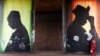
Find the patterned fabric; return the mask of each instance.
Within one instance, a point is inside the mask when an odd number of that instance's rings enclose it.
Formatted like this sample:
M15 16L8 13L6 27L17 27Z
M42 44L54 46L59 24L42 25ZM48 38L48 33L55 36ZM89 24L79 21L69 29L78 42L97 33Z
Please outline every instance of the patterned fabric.
M21 29L19 29L14 32L11 37L8 43L7 47L5 51L11 52L9 51L21 52L25 52L30 51L30 45L28 33L27 33L25 28Z

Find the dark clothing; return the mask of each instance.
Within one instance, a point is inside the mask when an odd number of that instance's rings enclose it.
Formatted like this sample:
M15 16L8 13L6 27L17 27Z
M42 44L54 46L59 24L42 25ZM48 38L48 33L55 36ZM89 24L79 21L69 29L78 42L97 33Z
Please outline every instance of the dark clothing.
M16 30L12 35L8 43L5 51L8 52L26 52L30 51L30 43L28 34L26 29L24 28L26 27L22 27L18 29L16 29Z

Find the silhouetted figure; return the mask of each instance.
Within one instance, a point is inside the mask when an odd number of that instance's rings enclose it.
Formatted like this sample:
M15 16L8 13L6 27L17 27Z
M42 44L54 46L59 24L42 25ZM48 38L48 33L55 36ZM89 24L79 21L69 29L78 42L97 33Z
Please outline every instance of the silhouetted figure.
M84 33L87 31L81 26L86 25L84 24L88 21L87 20L91 23L90 24L93 24L94 27L94 20L93 16L89 16L89 12L90 8L89 6L86 8L82 7L84 6L78 5L77 5L75 9L72 11L75 15L75 20L71 23L69 27L68 26L66 41L67 39L66 44L66 52L73 52L71 53L76 52L82 52L89 53L90 46L89 48L90 44L90 39L91 41L92 37L89 39L88 35ZM91 32L89 33L93 36L91 33ZM91 28L90 32L92 30ZM92 19L92 23L91 21ZM89 25L91 26L93 25Z
M9 26L13 29L16 29L14 33L12 35L8 43L5 51L8 52L26 52L30 51L30 43L28 33L26 29L22 23L21 22L20 17L20 13L17 11L11 11L7 19L8 19Z

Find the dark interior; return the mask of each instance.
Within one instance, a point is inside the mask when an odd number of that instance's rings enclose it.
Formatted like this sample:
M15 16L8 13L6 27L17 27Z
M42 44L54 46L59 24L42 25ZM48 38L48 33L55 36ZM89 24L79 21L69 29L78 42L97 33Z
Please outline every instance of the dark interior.
M35 27L36 31L35 44L35 49L39 51L52 51L59 50L63 50L62 37L62 0L36 0L35 3L35 8L36 6L35 11L36 9L35 16Z

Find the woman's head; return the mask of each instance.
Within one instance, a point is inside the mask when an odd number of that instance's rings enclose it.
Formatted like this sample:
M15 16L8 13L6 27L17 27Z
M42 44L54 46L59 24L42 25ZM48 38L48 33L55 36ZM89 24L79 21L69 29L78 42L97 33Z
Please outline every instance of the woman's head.
M89 16L89 12L90 8L89 6L86 8L80 5L77 5L75 9L72 11L75 15L75 16L80 17L78 16L82 17L81 16L85 17Z
M89 6L86 8L80 5L77 5L75 9L72 11L75 15L76 19L75 17L75 22L76 20L79 24L80 22L80 25L84 25L87 21L86 21L89 16L89 12L90 8Z
M7 19L8 19L9 26L14 29L15 29L21 25L20 15L19 11L11 11L10 14L9 14Z

